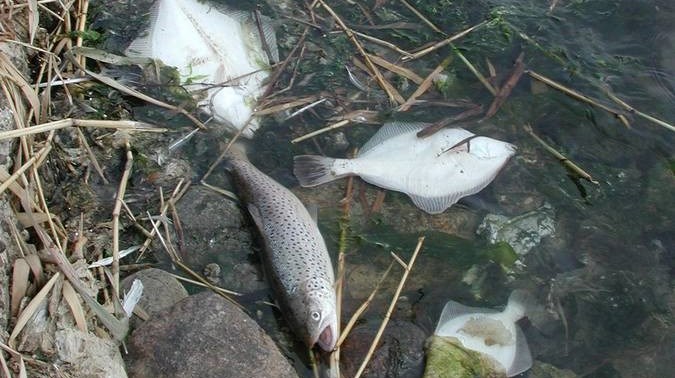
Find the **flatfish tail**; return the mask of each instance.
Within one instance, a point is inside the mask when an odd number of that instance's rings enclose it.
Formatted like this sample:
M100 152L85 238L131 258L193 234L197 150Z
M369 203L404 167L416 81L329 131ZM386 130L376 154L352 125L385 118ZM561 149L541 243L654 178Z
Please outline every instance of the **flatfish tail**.
M293 171L301 186L306 187L311 187L316 186L347 176L347 174L336 174L334 168L333 168L337 159L316 155L299 155L294 157L294 166Z

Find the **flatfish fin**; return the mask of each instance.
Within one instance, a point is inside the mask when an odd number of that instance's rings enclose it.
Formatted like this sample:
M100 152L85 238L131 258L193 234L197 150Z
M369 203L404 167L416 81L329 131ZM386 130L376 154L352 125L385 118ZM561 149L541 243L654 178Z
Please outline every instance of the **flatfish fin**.
M362 156L370 150L384 141L402 134L419 131L429 125L428 123L414 122L397 122L390 122L386 123L374 134L372 138L361 147L359 154L359 156Z
M531 353L525 336L523 332L520 327L516 324L516 350L514 359L511 366L507 371L507 376L510 377L515 376L530 369L533 364Z
M430 214L438 214L444 212L448 208L457 202L463 197L465 193L461 192L453 192L446 196L438 197L426 197L407 193L413 202L417 207Z
M153 38L152 28L156 25L160 10L161 1L157 1L152 7L149 14L149 19L148 28L141 32L139 37L134 40L125 50L124 54L129 57L149 57L153 56L152 47L152 36Z
M478 313L489 314L498 313L498 311L492 309L484 308L472 307L464 305L455 301L450 300L446 304L442 312L437 326L435 332L436 336L454 336L450 334L451 335L439 333L439 332L444 326L445 324L458 317L469 314L480 314Z

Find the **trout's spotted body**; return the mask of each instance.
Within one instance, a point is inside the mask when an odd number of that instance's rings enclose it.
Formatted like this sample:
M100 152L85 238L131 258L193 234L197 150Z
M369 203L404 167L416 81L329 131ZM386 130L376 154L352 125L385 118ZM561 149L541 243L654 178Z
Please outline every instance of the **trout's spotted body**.
M310 347L317 342L324 350L333 350L337 337L337 325L333 268L323 239L314 220L296 196L241 157L230 155L228 165L243 202L247 207L263 237L265 250L263 256L266 273L274 290L281 309L294 330Z

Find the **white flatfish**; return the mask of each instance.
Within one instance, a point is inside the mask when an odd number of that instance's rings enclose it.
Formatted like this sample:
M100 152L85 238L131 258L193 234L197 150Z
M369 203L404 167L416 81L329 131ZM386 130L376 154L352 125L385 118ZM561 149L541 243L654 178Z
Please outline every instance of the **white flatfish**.
M524 292L514 291L511 295L504 311L500 312L490 309L478 308L466 306L454 301L449 301L444 308L435 331L435 335L445 337L454 337L466 348L483 354L495 361L502 367L508 377L517 375L529 369L532 365L532 359L526 339L522 331L516 322L525 315L523 303Z
M206 95L200 104L217 121L237 130L242 128L251 116L257 99L262 93L262 83L268 76L268 58L263 48L255 19L247 12L226 9L222 6L217 7L195 0L158 0L152 8L149 30L131 43L125 52L128 56L160 59L164 64L176 67L188 91L205 90ZM278 61L278 54L275 35L267 17L261 20L264 37L273 59ZM243 136L252 137L259 122L254 119L244 132Z
M294 173L302 186L315 186L344 176L355 175L370 183L383 188L402 192L408 195L419 208L431 214L441 213L461 198L478 192L484 188L493 180L509 158L515 154L515 146L490 138L476 135L466 130L459 128L444 129L426 138L418 138L415 133L429 125L424 123L410 123L392 122L384 125L361 149L359 155L353 159L336 159L312 155L301 155L295 157Z

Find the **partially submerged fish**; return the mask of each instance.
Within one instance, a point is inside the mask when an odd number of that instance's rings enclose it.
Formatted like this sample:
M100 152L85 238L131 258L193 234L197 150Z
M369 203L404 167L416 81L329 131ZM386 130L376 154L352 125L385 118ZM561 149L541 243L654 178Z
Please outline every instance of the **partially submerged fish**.
M468 307L454 301L450 301L445 305L433 337L441 338L459 347L480 353L483 359L477 359L470 354L456 353L451 359L472 358L477 365L473 370L489 370L498 375L514 376L528 370L532 365L532 358L525 337L516 321L524 316L524 292L514 291L509 298L506 308L501 312L490 309ZM453 361L443 360L446 356L435 354L434 359L428 358L427 370L440 371L444 370L439 362L454 366ZM444 351L453 351L446 346ZM442 343L435 344L442 347Z
M254 167L245 157L242 152L234 151L227 156L227 165L243 204L246 206L263 238L264 244L264 252L262 257L269 282L275 292L276 299L285 317L294 331L310 348L316 343L325 351L333 350L338 338L334 276L332 264L323 239L314 220L297 197L287 189Z
M259 28L254 17L248 12L230 10L220 6L216 7L197 0L158 0L152 9L150 27L146 34L132 42L126 51L127 56L159 59L166 65L175 66L185 81L185 86L189 91L206 90L205 99L200 103L215 120L237 130L244 127L252 115L257 99L262 94L262 82L267 78L268 58L263 48L259 30L261 29L273 60L278 61L278 53L274 32L267 18L260 16L261 24ZM253 118L242 135L252 137L259 122Z
M361 149L357 157L353 159L336 159L312 155L301 155L295 157L294 173L302 186L313 186L328 182L344 176L355 175L372 184L388 189L402 192L408 195L416 206L431 214L441 213L461 198L479 192L491 182L510 157L515 154L515 146L508 143L485 137L479 136L460 128L444 129L422 140L415 135L429 124L392 122L384 125Z

